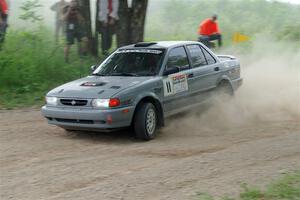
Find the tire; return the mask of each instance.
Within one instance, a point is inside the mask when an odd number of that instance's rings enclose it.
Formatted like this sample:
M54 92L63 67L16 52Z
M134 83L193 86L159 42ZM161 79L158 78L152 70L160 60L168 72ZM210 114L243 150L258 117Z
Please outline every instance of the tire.
M223 81L218 85L217 90L218 94L221 95L225 96L226 97L230 97L234 96L234 92L230 84L231 83L226 82L228 81Z
M151 103L142 103L137 109L134 119L133 126L135 134L138 139L145 140L147 141L155 138L158 125L158 118L157 111L153 104Z
M77 130L72 129L72 127L59 126L61 128L66 132L71 132L69 133L74 132Z
M65 132L71 133L76 131L73 131L75 130L70 129L63 128Z

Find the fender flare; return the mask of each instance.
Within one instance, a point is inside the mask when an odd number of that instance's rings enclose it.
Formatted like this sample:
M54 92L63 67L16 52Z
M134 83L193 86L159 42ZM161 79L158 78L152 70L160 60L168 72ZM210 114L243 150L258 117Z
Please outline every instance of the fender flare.
M219 84L223 81L225 81L229 83L233 92L234 92L234 88L231 80L227 75L222 75L217 82L216 86L218 87Z
M134 113L131 120L133 122L136 112L140 104L145 101L145 102L149 102L153 104L157 110L158 114L159 125L162 126L164 126L164 113L162 103L160 99L152 92L148 92L150 93L145 93L138 95L138 96L134 101L135 108L134 109Z

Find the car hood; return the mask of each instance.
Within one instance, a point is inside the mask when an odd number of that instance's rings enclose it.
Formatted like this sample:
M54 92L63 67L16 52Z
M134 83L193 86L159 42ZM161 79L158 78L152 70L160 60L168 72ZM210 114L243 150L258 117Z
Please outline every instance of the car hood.
M48 96L54 96L62 98L109 98L113 96L119 92L123 90L141 83L149 79L151 77L127 77L111 76L105 77L89 76L84 78L73 81L60 86L52 90L48 94Z

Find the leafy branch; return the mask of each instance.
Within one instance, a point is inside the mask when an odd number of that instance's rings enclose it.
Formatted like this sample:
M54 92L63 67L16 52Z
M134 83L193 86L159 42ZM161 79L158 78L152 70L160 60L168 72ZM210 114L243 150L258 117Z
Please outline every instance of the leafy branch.
M43 19L41 15L37 14L37 10L43 6L39 3L39 0L28 0L24 2L23 2L20 8L23 12L20 16L19 18L25 21L29 21L33 23L35 22L42 21Z

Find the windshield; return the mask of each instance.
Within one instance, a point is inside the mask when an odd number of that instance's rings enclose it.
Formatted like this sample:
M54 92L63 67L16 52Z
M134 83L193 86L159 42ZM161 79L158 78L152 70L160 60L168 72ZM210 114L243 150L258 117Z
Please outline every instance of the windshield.
M123 49L125 50L120 50L115 53L104 62L100 66L94 73L94 75L109 76L152 76L156 75L159 71L163 54L163 50L139 49L140 50L132 49Z

